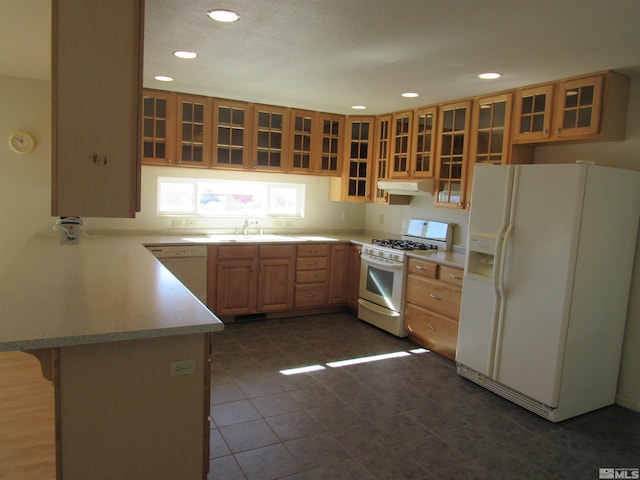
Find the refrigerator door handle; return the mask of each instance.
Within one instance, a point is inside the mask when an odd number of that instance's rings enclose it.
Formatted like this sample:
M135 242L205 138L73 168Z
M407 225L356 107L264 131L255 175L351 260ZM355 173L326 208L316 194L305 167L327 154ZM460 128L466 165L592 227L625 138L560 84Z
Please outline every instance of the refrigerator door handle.
M517 166L514 169L513 174L510 180L510 200L507 206L508 210L508 223L501 244L499 272L497 280L500 299L500 303L497 318L497 325L494 332L495 336L494 348L493 365L490 369L492 378L497 379L499 375L500 355L501 352L500 345L502 341L502 333L504 325L504 310L505 306L503 300L505 297L505 285L504 276L505 264L509 243L514 227L513 223L515 217L518 188L519 170Z

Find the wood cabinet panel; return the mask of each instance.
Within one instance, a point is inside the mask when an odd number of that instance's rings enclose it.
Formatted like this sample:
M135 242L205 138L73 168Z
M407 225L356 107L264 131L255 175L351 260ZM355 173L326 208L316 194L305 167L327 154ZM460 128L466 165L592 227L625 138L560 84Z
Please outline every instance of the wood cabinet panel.
M174 127L176 123L176 95L172 93L154 90L145 90L143 94L142 123L142 164L168 166L175 162L176 156L176 133Z
M461 269L448 266L444 265L440 265L439 277L438 277L441 281L452 284L457 286L462 287L463 277L464 271Z
M298 257L325 257L329 255L330 250L330 246L327 244L301 244L297 246L296 252Z
M252 149L253 151L251 168L255 170L268 171L285 171L289 145L289 118L288 109L281 107L266 105L254 105L253 109L254 113L254 121L253 125L254 133Z
M327 273L327 269L321 270L304 270L298 269L296 272L296 284L307 283L322 283L328 281Z
M88 2L81 0L55 0L52 9L53 26L52 87L53 112L52 127L52 216L110 217L133 217L140 208L140 172L142 144L141 139L142 70L143 0L99 0Z
M283 258L260 258L259 265L257 302L256 311L263 312L290 310L293 308L294 300L293 296L294 270L294 264L290 256Z
M453 359L455 355L457 340L458 326L458 322L451 319L428 310L417 305L408 304L405 310L405 327L410 335L420 338L424 342L426 346Z
M300 257L296 259L296 270L312 270L327 269L329 264L328 257Z
M324 306L327 302L327 296L326 283L320 284L301 284L295 286L295 307L298 308L319 307Z
M212 101L209 97L179 94L177 98L177 120L176 124L177 130L176 136L177 140L177 166L190 166L208 168L211 164Z
M414 258L409 258L407 270L408 274L412 274L426 277L431 278L437 278L438 268L438 264L432 262L424 261Z
M350 244L336 244L331 246L330 264L329 271L330 272L328 284L328 303L331 305L347 304L347 289L349 270L349 264Z
M253 129L253 114L252 105L248 103L223 99L213 99L213 145L212 164L215 168L230 169L248 169Z
M361 266L361 260L360 256L362 247L361 245L350 245L349 264L349 270L347 292L347 302L350 308L357 309L358 303Z
M461 289L448 286L442 282L416 276L412 276L406 286L406 302L418 305L446 316L457 319L459 315L461 296Z

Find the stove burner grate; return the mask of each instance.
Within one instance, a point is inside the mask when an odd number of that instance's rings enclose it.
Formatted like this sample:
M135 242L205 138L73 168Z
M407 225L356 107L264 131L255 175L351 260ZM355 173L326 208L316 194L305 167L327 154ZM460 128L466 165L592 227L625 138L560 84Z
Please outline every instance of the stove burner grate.
M391 248L399 250L436 250L439 248L435 245L422 243L408 240L388 239L372 239L372 244L377 245L383 247Z

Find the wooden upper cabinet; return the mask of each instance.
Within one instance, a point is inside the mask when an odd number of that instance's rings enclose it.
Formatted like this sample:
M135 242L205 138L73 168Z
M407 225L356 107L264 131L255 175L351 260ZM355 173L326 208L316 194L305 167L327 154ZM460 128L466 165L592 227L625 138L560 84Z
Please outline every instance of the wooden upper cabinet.
M122 217L134 218L140 203L140 163L142 148L141 136L143 31L144 7L142 0L99 0L88 2L81 0L55 0L52 5L52 100L52 216Z
M300 110L292 110L290 122L289 170L294 173L309 174L314 174L318 168L318 158L317 154L319 137L319 133L316 125L318 121L316 112Z
M317 135L320 140L320 146L318 150L318 169L317 173L322 175L341 176L342 172L342 156L345 131L345 117L341 115L322 113L318 113L317 127L319 131Z
M150 165L169 165L174 164L176 152L175 110L175 94L169 92L150 90L145 90L143 94L142 117L142 163Z
M212 104L212 99L208 97L178 94L176 102L177 116L177 165L184 166L209 167L211 163L211 144L212 116L211 112Z
M526 143L543 141L548 138L550 134L553 91L553 85L545 85L519 90L516 95L514 118L514 129L513 134L514 142L521 142Z
M411 171L411 143L413 131L413 111L393 113L391 137L391 156L389 178L408 178Z
M468 157L468 143L470 128L471 101L464 101L440 106L438 119L435 175L436 179L435 194L435 205L445 207L464 208L466 204L464 203L466 172Z
M386 204L389 202L389 196L386 191L378 188L377 184L378 180L384 180L388 178L389 172L389 163L391 148L391 132L392 114L375 117L375 129L373 139L375 143L373 170L372 174L373 178L373 183L371 187L372 193L372 202Z
M508 93L500 95L480 98L473 101L471 134L470 141L469 168L471 171L476 164L488 164L501 165L510 163L510 142L512 106L512 94Z
M544 85L522 89L516 92L513 132L513 143L533 143L566 140L624 140L629 90L629 78L611 71Z
M232 100L214 99L213 104L213 159L212 166L216 168L235 169L247 169L249 165L249 160L251 149L252 124L253 120L251 104Z
M255 170L270 171L285 171L286 167L285 159L287 158L289 135L289 117L287 108L266 105L254 105L254 121L253 126L254 130L253 155L251 161L251 168Z
M346 181L345 184L346 190L344 193L346 200L367 202L371 199L370 194L371 162L373 154L373 144L372 140L374 121L374 117L353 117L348 119L347 129L349 133L347 163L345 177Z
M416 109L414 116L414 122L411 161L409 176L415 178L428 178L433 177L434 171L434 160L436 133L437 107Z

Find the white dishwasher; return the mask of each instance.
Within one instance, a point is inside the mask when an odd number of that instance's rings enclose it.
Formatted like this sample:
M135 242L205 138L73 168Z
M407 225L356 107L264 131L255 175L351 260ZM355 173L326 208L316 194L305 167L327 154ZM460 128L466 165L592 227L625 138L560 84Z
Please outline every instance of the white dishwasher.
M147 246L146 248L174 275L206 306L207 292L207 246Z

